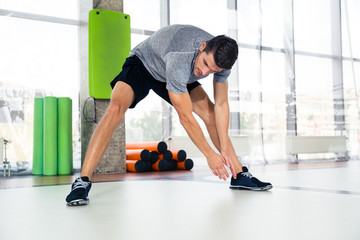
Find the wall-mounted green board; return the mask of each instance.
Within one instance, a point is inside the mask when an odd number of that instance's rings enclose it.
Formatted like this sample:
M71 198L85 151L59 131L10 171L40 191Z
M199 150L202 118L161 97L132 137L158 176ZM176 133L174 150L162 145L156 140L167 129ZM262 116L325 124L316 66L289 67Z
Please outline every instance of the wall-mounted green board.
M89 95L98 99L110 99L112 88L111 90L110 82L119 74L122 69L122 66L129 54L131 48L130 33L130 16L123 13L106 10L94 9L89 12Z

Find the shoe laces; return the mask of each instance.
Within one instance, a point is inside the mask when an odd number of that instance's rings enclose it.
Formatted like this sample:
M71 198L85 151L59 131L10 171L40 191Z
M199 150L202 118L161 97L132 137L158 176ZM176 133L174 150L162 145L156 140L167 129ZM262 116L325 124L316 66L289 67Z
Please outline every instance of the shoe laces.
M249 172L242 172L241 174L246 177L251 178L253 177L251 173Z
M84 180L78 179L77 179L73 184L73 190L79 188L85 188L90 184L87 182L82 181Z

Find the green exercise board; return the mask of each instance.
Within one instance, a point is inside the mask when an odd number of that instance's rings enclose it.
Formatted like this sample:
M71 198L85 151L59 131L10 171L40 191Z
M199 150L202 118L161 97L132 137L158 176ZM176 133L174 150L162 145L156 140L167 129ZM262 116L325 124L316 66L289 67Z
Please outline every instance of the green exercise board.
M89 95L98 99L110 99L112 88L111 90L110 82L119 74L126 59L129 55L131 48L130 33L130 16L124 13L106 10L94 9L89 12Z

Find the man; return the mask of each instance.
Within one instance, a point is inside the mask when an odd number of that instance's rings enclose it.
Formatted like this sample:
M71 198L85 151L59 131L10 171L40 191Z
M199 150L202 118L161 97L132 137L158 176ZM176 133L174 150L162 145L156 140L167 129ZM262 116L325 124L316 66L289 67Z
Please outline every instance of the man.
M213 174L224 180L230 177L224 165L230 168L232 176L230 189L237 189L268 190L272 188L272 184L262 182L251 175L246 168L242 166L236 154L228 135L229 119L228 86L227 80L230 70L237 59L238 53L238 47L236 41L223 35L215 37L201 29L188 25L172 25L161 29L136 47L130 52L130 56L123 65L123 69L120 73L110 84L113 89L109 106L103 118L95 130L89 144L80 176L73 184L71 193L66 198L68 205L86 205L88 201L88 193L91 187L90 179L101 157L105 151L116 128L121 122L127 109L135 107L138 102L145 98L151 89L175 108L179 116L180 122L193 142L204 155ZM214 97L215 103L212 103L208 96L198 81L213 73ZM196 113L204 122L211 139L220 154L216 153L208 144L201 129L192 112Z

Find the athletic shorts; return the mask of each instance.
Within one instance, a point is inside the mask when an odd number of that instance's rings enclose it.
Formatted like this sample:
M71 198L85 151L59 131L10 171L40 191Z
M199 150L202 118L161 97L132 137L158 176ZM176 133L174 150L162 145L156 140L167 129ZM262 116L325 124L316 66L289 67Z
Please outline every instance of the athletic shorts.
M130 108L134 108L138 103L146 97L151 89L158 95L170 104L172 105L169 96L168 91L166 88L166 83L156 80L147 70L144 66L142 62L137 56L133 55L133 56L127 58L123 66L122 70L115 78L110 84L113 89L118 81L126 82L133 90L135 95L135 99ZM187 85L187 89L189 93L197 86L202 85L197 81Z

